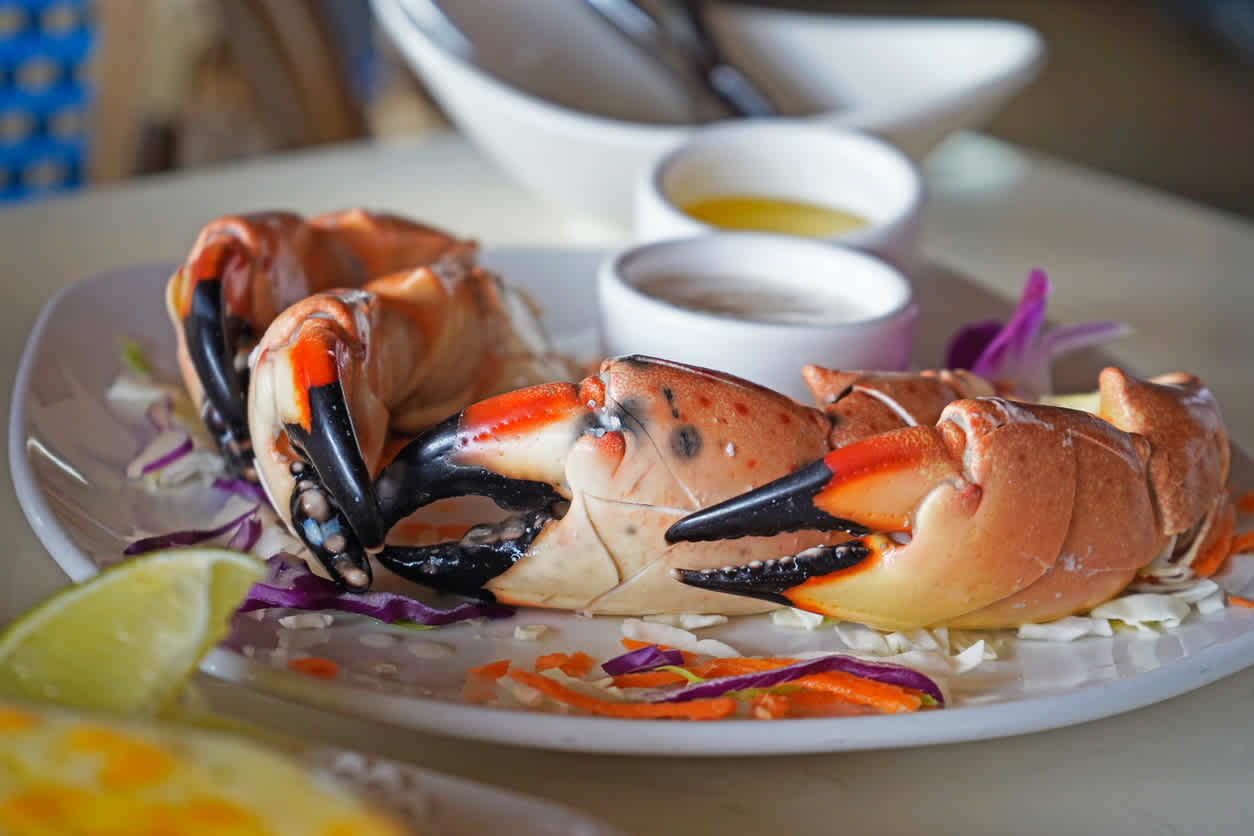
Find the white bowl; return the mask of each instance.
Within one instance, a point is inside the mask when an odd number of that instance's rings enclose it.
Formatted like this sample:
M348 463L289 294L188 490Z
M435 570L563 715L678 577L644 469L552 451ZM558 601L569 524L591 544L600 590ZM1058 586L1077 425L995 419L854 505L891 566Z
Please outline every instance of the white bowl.
M909 365L917 310L910 283L896 268L859 251L821 241L760 233L717 233L690 238L666 240L632 247L605 260L598 271L598 304L603 345L606 355L643 354L728 372L809 403L811 399L799 373L806 363L851 369L903 371ZM690 292L713 305L743 307L739 312L714 314L662 298ZM765 298L743 296L735 290L744 279L768 289Z
M450 118L512 177L554 203L625 230L630 224L631 185L642 168L691 132L692 109L684 95L656 63L606 25L582 0L548 0L524 3L499 0L439 0L440 7L466 37L462 49L446 49L418 25L424 0L372 0L379 22ZM1004 21L852 17L763 10L728 4L715 7L711 25L730 56L783 105L784 112L884 136L917 160L952 131L979 126L1036 76L1044 59L1041 39L1031 27Z
M717 232L717 228L693 217L682 208L705 199L734 196L792 200L843 210L863 218L867 225L826 238L879 256L908 271L912 267L918 243L923 190L920 174L908 157L888 143L862 133L801 120L775 119L726 122L698 131L650 167L636 182L633 233L637 243Z

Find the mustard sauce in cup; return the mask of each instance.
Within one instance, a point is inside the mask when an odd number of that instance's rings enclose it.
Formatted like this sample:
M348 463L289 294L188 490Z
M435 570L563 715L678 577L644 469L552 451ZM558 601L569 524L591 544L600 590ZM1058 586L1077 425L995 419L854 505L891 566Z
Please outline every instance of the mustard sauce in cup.
M731 195L703 198L681 206L682 211L694 219L721 229L769 232L816 238L834 238L864 227L870 222L865 217L849 211L805 201L742 195Z
M702 129L664 155L637 179L632 230L637 243L736 229L817 238L863 250L909 271L916 257L923 200L922 178L906 155L884 141L859 132L811 122L785 119L757 119L721 123Z

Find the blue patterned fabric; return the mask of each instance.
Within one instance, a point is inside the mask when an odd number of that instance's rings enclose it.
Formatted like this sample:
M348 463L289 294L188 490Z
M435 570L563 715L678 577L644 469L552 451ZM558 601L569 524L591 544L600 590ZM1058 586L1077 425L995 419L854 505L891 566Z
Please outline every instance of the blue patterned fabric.
M0 204L77 186L83 182L90 137L89 114L92 98L85 68L96 41L92 0L0 0Z

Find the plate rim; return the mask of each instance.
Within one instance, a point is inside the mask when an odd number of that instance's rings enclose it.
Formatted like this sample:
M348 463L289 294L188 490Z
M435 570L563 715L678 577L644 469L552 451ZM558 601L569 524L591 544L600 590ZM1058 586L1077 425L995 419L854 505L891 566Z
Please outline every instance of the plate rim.
M330 769L328 763L342 756L361 757L366 763L366 773L372 773L381 767L397 771L418 782L418 791L428 800L436 798L440 806L452 806L452 810L441 811L439 819L451 813L465 815L469 812L482 815L485 802L507 808L489 816L496 819L509 813L510 821L493 821L494 826L525 827L539 815L541 827L529 832L539 836L554 833L557 826L564 832L584 836L627 836L607 821L562 802L388 757L330 744L314 743L306 745L297 744L300 750L299 760L328 778L345 785L400 817L402 811L394 809L404 791L370 786L369 775L347 776L340 771ZM523 816L524 824L518 824L518 816ZM474 811L464 809L473 803ZM528 836L525 829L520 836Z
M269 667L223 647L213 650L201 665L202 673L268 695L356 717L366 721L481 742L593 754L685 757L807 754L899 748L1010 737L1072 726L1146 707L1198 689L1254 664L1254 623L1245 632L1154 668L1067 692L904 715L837 718L785 718L768 723L747 719L725 719L715 723L678 726L675 721L622 719L495 708L424 697L369 691L341 682L319 682L317 689L308 687L306 676ZM37 538L71 581L78 582L100 570L68 537L41 492L26 452L26 428L34 362L42 347L42 339L65 301L119 275L171 269L167 263L150 263L110 269L82 278L54 295L39 314L23 349L11 397L9 432L10 474L20 506ZM500 246L484 248L484 261L513 257L572 258L603 257L612 250L604 247ZM686 730L679 738L701 738L697 744L687 740L686 751L673 744L678 727ZM779 735L780 728L795 728L800 723L806 735ZM1238 443L1231 442L1234 456L1250 457ZM978 292L995 294L960 276ZM381 710L352 709L366 702ZM889 736L880 731L888 723L895 731Z

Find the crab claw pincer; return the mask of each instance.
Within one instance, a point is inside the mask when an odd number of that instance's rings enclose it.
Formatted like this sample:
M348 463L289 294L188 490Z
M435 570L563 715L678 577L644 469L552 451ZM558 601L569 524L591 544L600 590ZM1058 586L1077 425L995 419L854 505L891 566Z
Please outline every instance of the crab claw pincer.
M274 508L309 548L315 567L349 589L364 590L372 583L368 555L381 548L396 519L376 490L375 479L399 446L466 404L548 368L549 362L514 329L530 327L522 297L495 275L475 265L470 251L457 251L428 266L375 279L362 288L327 291L302 299L278 316L264 334L256 352L249 394L249 429L254 442L258 472Z
M470 528L460 540L424 546L387 545L376 555L380 564L405 578L444 591L487 597L483 586L512 567L530 548L548 521L562 517L570 505L559 489L564 480L561 464L569 447L589 428L591 416L587 403L597 395L576 384L552 383L515 391L479 402L448 419L406 445L382 471L375 485L382 513L389 526L437 500L463 496L484 496L506 511L518 512L497 523L483 523Z
M436 229L391 215L349 210L306 219L289 212L267 212L222 217L207 225L199 234L188 257L166 284L166 307L177 334L180 369L188 389L225 460L229 472L256 479L247 411L249 380L248 355L265 330L285 308L314 293L334 287L359 287L370 279L406 267L424 265L456 249L472 247Z
M711 549L685 544L668 546L662 532L685 514L792 471L823 451L827 422L820 413L773 392L713 371L633 355L604 361L598 373L577 383L551 383L477 402L398 453L376 480L375 489L386 518L397 518L439 498L472 494L489 497L509 515L474 527L457 541L412 547L400 545L402 533L376 555L378 564L412 581L441 589L489 595L504 603L623 615L657 612L758 612L771 607L751 599L708 593L673 582L670 566L704 567L733 554L746 561L758 551L797 551L820 541L813 532L789 534L744 548Z
M721 539L818 526L842 528L855 538L754 565L702 571L677 571L677 578L688 585L763 598L888 630L932 626L1002 627L1057 617L1088 608L1116 594L1165 544L1145 475L1151 445L1144 439L1085 412L993 398L960 400L946 407L935 427L910 427L881 433L837 449L797 473L679 521L666 533L669 541Z

